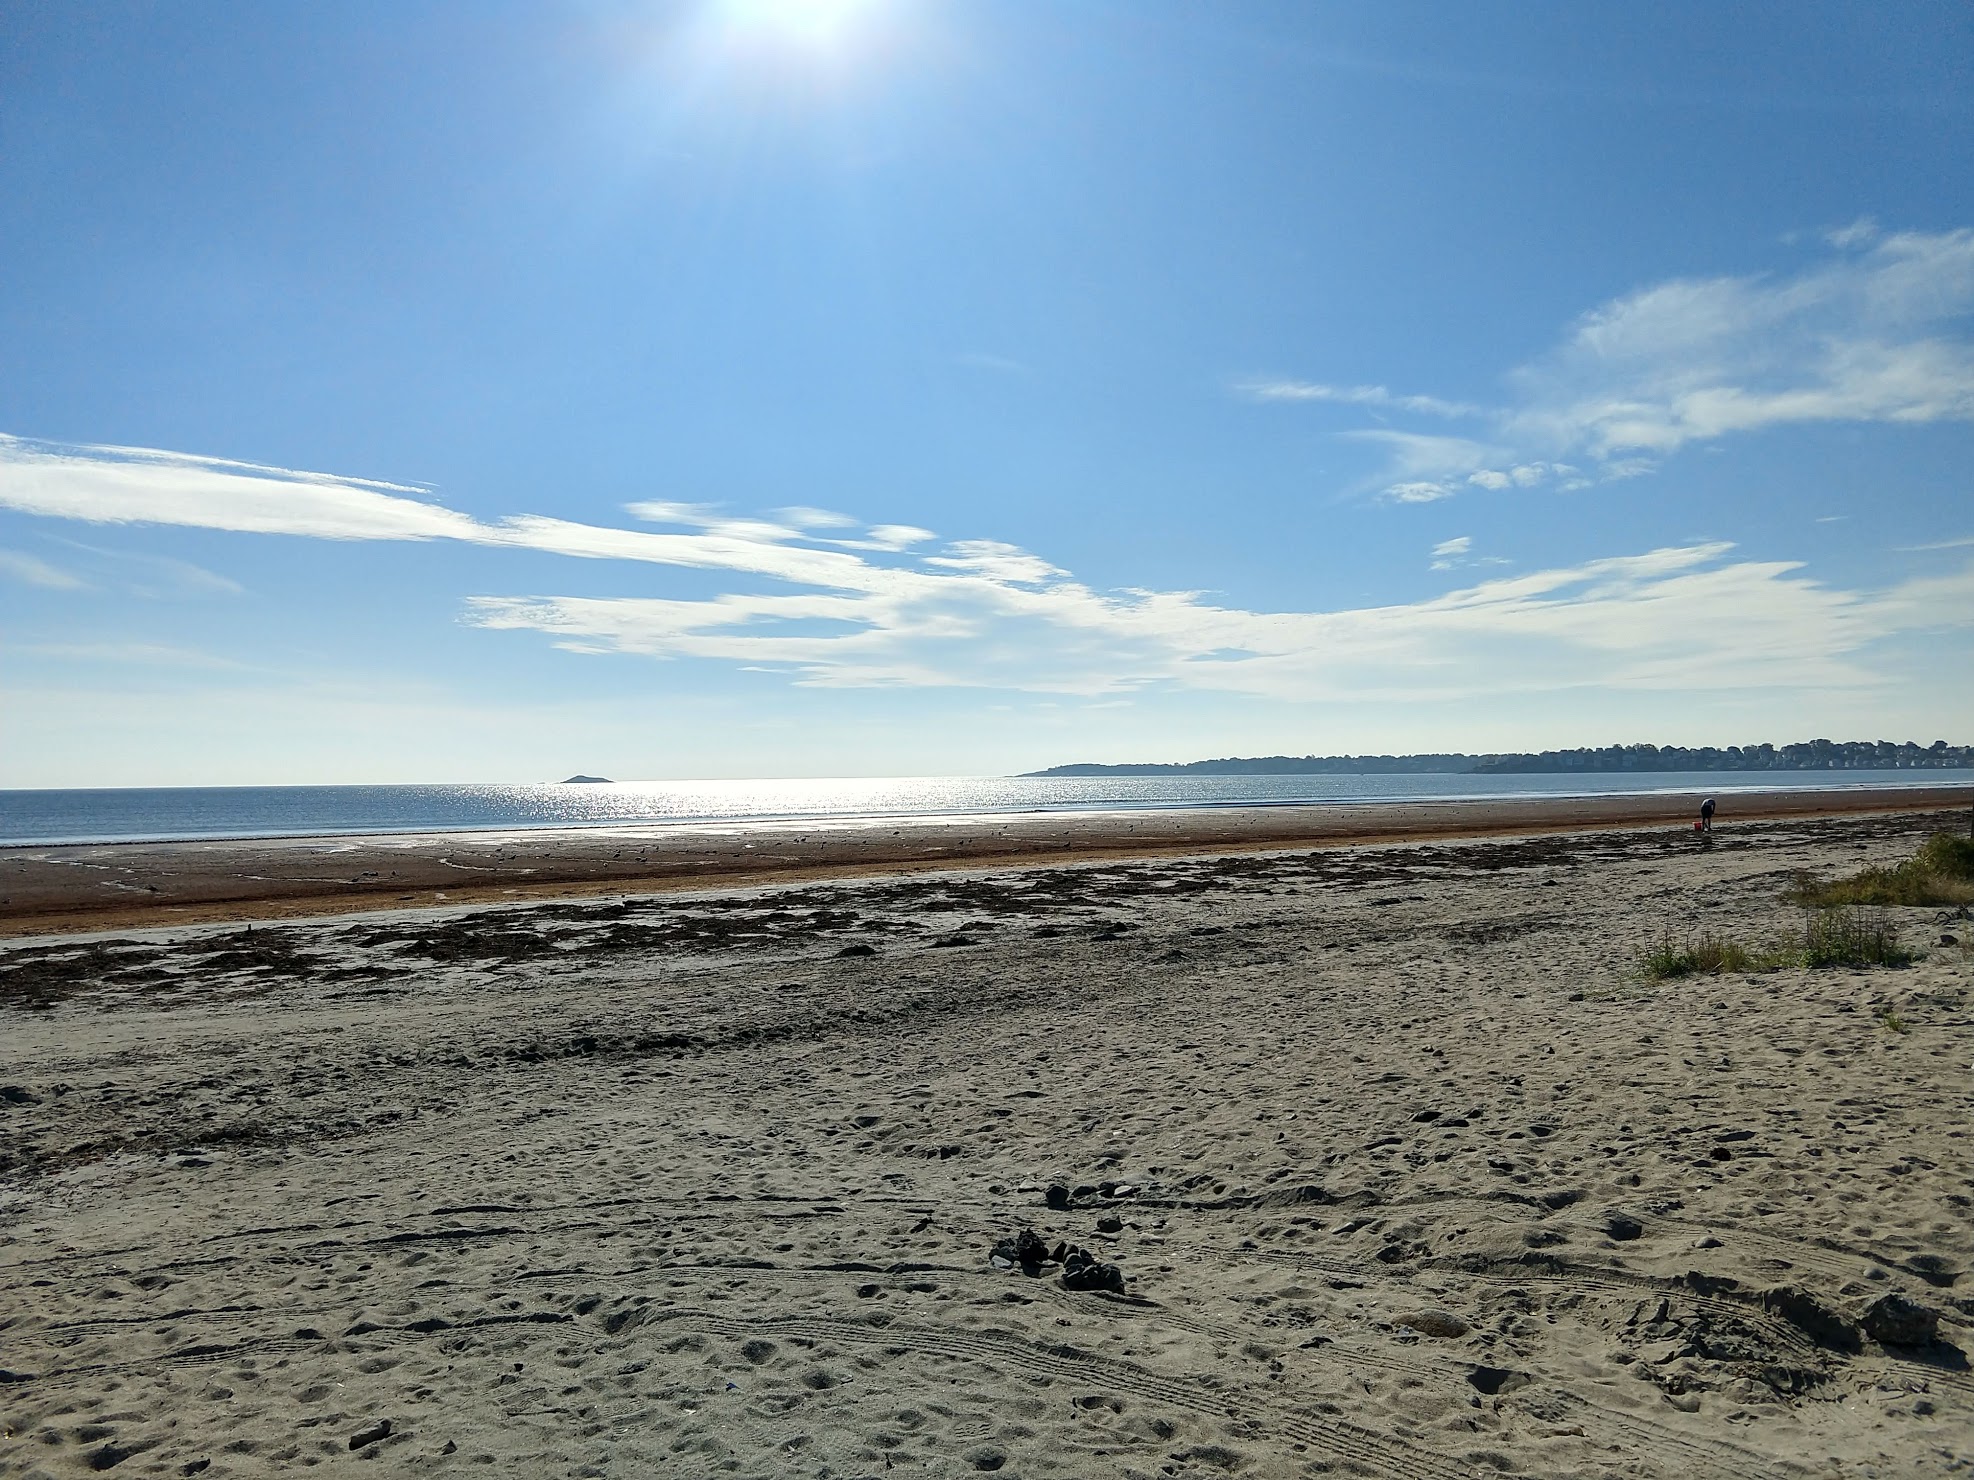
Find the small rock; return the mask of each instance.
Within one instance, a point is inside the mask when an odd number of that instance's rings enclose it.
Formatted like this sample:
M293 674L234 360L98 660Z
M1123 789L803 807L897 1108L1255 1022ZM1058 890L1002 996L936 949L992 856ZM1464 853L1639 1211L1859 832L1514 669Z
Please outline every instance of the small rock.
M1457 1338L1468 1334L1471 1328L1465 1321L1449 1312L1437 1309L1427 1309L1399 1317L1398 1324L1428 1336L1447 1339Z
M1071 1195L1068 1187L1060 1183L1052 1183L1047 1189L1045 1195L1046 1206L1054 1210L1066 1210L1070 1205Z
M1429 1123L1440 1119L1441 1112L1436 1109L1424 1109L1413 1115L1412 1119L1413 1123Z
M42 1103L40 1097L21 1086L13 1085L0 1086L0 1101L8 1104L27 1105L31 1106Z
M1100 1217L1096 1224L1097 1232L1111 1234L1119 1233L1123 1227L1122 1219L1113 1214Z
M1612 1213L1605 1221L1604 1230L1608 1237L1616 1241L1632 1241L1641 1237L1645 1231L1642 1222L1630 1216L1622 1213Z
M1483 1395L1493 1396L1528 1385L1531 1379L1525 1374L1490 1366L1477 1366L1466 1376L1469 1383Z
M1939 939L1940 946L1955 946L1960 943L1957 936L1950 933L1942 933Z
M393 1431L392 1421L387 1418L379 1420L374 1424L359 1431L351 1436L348 1442L349 1449L354 1452L388 1437Z
M1887 1293L1876 1300L1863 1311L1862 1324L1867 1334L1884 1345L1900 1347L1917 1347L1929 1345L1937 1338L1938 1312L1896 1293Z
M1117 1265L1096 1260L1085 1251L1078 1249L1072 1251L1060 1280L1062 1287L1072 1291L1107 1290L1122 1294L1125 1288L1124 1275Z
M1762 1307L1790 1322L1820 1345L1831 1349L1854 1352L1859 1348L1858 1332L1849 1321L1808 1292L1793 1286L1781 1286L1762 1292L1761 1300Z
M877 954L876 948L867 943L858 942L848 945L839 950L836 955L843 958L858 957L871 957Z

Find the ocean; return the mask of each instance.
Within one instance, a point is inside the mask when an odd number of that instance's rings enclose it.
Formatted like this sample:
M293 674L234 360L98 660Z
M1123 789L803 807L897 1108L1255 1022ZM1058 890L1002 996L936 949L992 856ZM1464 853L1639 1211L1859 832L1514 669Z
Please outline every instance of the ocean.
M1789 789L1932 788L1974 786L1974 770L1796 771L1479 776L1466 774L1047 778L1039 777L946 777L632 782L601 784L301 786L202 788L45 789L0 791L0 846L69 843L699 824L738 824L804 819L1107 811L1408 800L1465 800L1547 795L1731 794Z

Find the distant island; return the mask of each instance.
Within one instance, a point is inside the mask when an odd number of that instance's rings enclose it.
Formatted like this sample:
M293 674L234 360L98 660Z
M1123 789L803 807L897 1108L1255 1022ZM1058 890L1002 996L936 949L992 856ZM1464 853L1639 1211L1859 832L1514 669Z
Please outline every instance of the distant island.
M614 784L607 778L578 774L565 779L561 784Z
M1942 740L1923 748L1914 742L1864 741L1835 742L1819 739L1796 744L1688 748L1639 744L1528 753L1383 755L1228 758L1181 763L1067 764L1025 774L1032 777L1360 774L1501 774L1831 770L1860 769L1949 769L1974 767L1974 746L1953 746Z

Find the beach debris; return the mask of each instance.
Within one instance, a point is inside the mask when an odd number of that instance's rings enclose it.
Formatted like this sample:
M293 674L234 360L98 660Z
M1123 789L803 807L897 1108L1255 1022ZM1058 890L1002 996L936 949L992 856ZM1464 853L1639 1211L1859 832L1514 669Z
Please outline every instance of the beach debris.
M1895 1292L1881 1296L1864 1310L1861 1322L1866 1333L1884 1345L1898 1347L1917 1347L1929 1345L1937 1338L1939 1316L1937 1312Z
M1805 1290L1794 1286L1779 1286L1763 1292L1759 1298L1762 1308L1795 1326L1820 1346L1853 1353L1859 1350L1860 1342L1857 1328L1837 1312Z
M1466 1379L1482 1395L1493 1396L1527 1386L1531 1380L1528 1375L1507 1369L1483 1365L1472 1369Z
M393 1432L393 1425L390 1419L384 1418L352 1435L347 1443L350 1451L356 1451L382 1440Z
M1031 1276L1039 1274L1041 1265L1051 1260L1051 1250L1032 1229L1023 1228L1015 1237L1002 1239L995 1245L990 1258L998 1267L1009 1268L1018 1266Z
M1125 1284L1123 1273L1117 1265L1103 1261L1085 1249L1075 1247L1067 1250L1063 1261L1063 1271L1059 1281L1063 1288L1073 1291L1106 1290L1120 1294L1124 1292Z
M1399 1317L1397 1324L1427 1336L1445 1339L1457 1338L1468 1334L1471 1328L1467 1322L1447 1311L1435 1308L1428 1308Z
M1060 1266L1059 1283L1066 1289L1074 1291L1105 1290L1122 1294L1125 1288L1125 1276L1117 1265L1105 1261L1087 1249L1060 1240L1052 1247L1031 1229L1025 1228L1015 1235L998 1240L990 1255L990 1264L1005 1272L1018 1268L1031 1279L1042 1276L1050 1265Z

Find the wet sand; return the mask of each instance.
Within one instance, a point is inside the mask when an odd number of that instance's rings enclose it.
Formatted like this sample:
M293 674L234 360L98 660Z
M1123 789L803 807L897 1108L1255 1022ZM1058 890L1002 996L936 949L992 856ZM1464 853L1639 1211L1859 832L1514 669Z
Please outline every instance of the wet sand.
M1534 833L1592 827L1690 827L1701 796L1691 795L1313 805L1077 814L1032 814L430 834L0 849L0 936L173 922L292 918L353 910L627 893L782 879L804 879L1006 862L1036 863ZM1911 790L1785 791L1725 797L1719 823L1971 807L1974 787Z
M1661 933L1721 932L1753 941L1802 928L1781 892L1798 869L1831 873L1908 856L1937 813L1733 822L1708 846L1681 825L963 869L544 902L402 909L246 926L178 924L0 945L0 1474L256 1477L309 1467L439 1475L877 1477L1590 1477L1594 1480L1768 1480L1965 1473L1974 1463L1974 1092L1970 926L1935 909L1892 912L1914 965L1648 982L1637 963ZM1115 1266L1122 1290L1066 1287L1063 1264L994 1259L1024 1229Z

